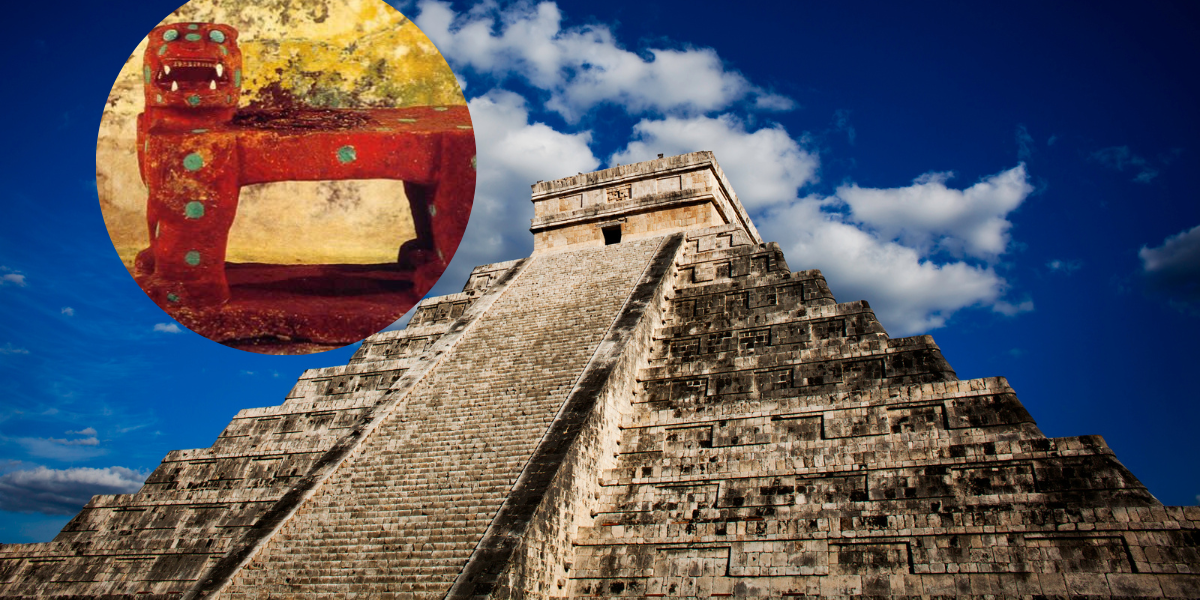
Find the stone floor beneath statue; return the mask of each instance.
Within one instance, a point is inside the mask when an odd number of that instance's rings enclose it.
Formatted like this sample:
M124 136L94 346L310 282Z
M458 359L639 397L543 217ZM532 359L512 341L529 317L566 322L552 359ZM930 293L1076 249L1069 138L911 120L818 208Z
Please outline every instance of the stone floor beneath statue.
M232 298L227 304L211 308L162 307L181 324L199 334L234 348L264 354L306 354L334 349L357 342L395 322L420 300L413 281L421 277L415 270L398 268L395 264L356 265L281 265L250 263L226 263L226 273Z

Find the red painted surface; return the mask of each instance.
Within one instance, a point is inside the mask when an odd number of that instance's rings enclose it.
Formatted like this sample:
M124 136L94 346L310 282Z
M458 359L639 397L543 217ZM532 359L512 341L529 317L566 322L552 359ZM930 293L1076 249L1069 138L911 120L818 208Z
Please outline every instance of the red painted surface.
M174 316L182 309L210 309L229 302L231 294L225 261L226 245L242 185L294 180L402 179L411 207L417 237L399 249L396 269L407 273L419 298L439 278L460 242L470 214L475 185L474 136L465 106L388 109L289 109L270 112L237 111L242 62L233 27L204 23L180 23L154 28L144 58L145 110L138 118L138 158L143 180L149 189L147 215L151 246L139 254L135 267L139 282L153 300Z

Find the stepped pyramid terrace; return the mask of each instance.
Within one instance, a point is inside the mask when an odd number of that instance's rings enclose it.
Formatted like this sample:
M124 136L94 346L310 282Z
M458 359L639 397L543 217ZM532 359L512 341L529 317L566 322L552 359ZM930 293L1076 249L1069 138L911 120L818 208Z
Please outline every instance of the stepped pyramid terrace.
M407 328L369 337L347 365L306 371L281 405L239 411L210 448L172 451L135 495L95 496L52 542L0 547L0 597L141 598L631 598L635 597L1024 598L1200 598L1200 507L1166 507L1156 500L1098 436L1046 438L1003 377L959 380L930 335L892 339L864 300L838 301L820 273L760 237L712 154L698 151L533 185L535 251L528 258L474 268L461 293L423 300Z

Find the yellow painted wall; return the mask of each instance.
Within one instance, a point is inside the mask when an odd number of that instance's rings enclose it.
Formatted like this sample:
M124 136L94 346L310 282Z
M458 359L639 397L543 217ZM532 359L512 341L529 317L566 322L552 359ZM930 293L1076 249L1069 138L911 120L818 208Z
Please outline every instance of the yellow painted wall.
M454 76L432 43L402 14L379 0L194 0L167 16L161 23L198 21L224 23L238 28L244 75L240 107L266 107L282 92L298 103L316 108L358 108L466 104ZM289 182L243 187L237 216L230 236L228 260L235 262L266 262L284 264L385 263L394 261L400 244L414 236L408 205L400 182L376 180L337 182ZM129 266L137 252L148 246L145 213L147 192L138 175L135 143L137 114L142 111L142 57L147 42L143 38L119 72L102 117L97 146L97 189L106 224L122 260Z

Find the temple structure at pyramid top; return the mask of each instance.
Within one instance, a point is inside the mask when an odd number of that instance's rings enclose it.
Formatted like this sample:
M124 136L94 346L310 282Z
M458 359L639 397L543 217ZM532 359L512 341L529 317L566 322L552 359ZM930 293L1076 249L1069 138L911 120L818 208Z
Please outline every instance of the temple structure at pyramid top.
M532 194L535 212L531 228L535 241L534 255L551 251L572 250L714 226L731 225L740 229L755 243L763 242L711 152L695 152L687 154L616 167L586 174L534 184Z
M306 371L281 405L241 410L209 448L171 451L136 494L94 497L51 543L0 546L0 598L458 598L803 597L858 598L1200 598L1200 507L1165 507L1155 499L1098 436L1046 438L1003 378L960 380L929 335L891 339L864 300L838 303L818 270L791 270L777 244L762 241L711 153L699 151L533 185L535 249L531 257L474 268L461 293L423 300L407 328L366 339L347 365Z

